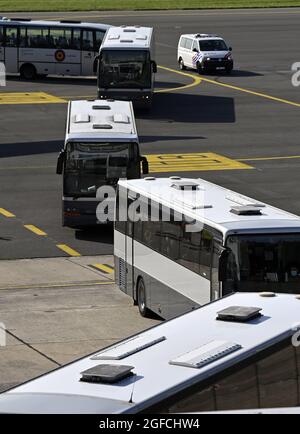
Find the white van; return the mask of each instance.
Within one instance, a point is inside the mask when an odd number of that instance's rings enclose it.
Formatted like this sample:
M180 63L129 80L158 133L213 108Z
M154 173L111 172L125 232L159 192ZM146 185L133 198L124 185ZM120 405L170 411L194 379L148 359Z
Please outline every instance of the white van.
M233 68L232 48L227 46L224 40L220 36L209 34L184 34L179 38L177 58L181 70L188 68L196 69L199 74L208 71L214 71L221 68L225 70L229 75Z

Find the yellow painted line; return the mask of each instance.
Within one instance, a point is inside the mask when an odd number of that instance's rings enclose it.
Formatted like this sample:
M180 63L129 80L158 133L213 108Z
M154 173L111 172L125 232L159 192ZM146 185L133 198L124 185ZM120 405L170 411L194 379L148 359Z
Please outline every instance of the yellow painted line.
M157 173L181 171L197 171L220 170L254 169L253 167L244 163L213 153L190 153L186 154L157 154L147 155L148 163L149 161L150 172Z
M8 218L12 218L16 216L12 213L3 208L0 208L0 214L1 214L6 217Z
M61 98L42 92L13 93L9 92L9 93L0 92L0 105L8 105L12 104L16 105L21 104L39 104L60 103L66 103L67 101Z
M114 272L114 269L110 266L109 266L106 264L94 264L92 265L91 266L91 267L99 270L107 274L110 274Z
M80 257L81 255L81 254L68 246L64 244L58 244L57 247L61 250L68 254L69 256L76 257Z
M294 156L282 156L264 157L257 157L249 158L251 157L245 158L240 158L236 160L238 161L260 161L277 160L282 160L295 159L299 159L300 157L300 155L296 155Z
M41 284L28 285L12 286L0 287L0 290L4 291L5 290L19 290L32 288L33 289L44 289L72 287L86 287L93 286L106 285L110 285L115 284L115 281L111 281L107 280L109 281L93 282L83 282L79 283L73 282L74 283L50 284Z
M45 232L33 225L24 225L25 228L31 231L37 235L40 236L47 236L47 234Z
M169 68L160 65L157 67L163 70L178 74L189 78L193 80L193 82L185 85L172 88L155 90L154 92L156 93L171 92L185 89L197 86L201 83L202 78L196 76L192 74L187 73Z

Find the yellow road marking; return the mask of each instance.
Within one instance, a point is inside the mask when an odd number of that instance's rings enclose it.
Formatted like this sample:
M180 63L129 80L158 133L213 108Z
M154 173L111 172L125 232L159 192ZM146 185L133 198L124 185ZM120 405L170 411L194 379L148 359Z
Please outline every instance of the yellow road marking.
M4 93L0 92L0 105L8 105L12 104L16 105L21 104L39 104L60 103L66 103L67 101L61 98L42 92L38 92L16 93Z
M77 283L75 282L71 283L53 284L49 284L45 285L45 284L24 285L16 286L12 286L0 287L0 290L4 291L5 290L18 290L31 288L34 289L46 289L57 288L74 287L78 287L85 286L83 287L93 286L106 285L110 285L115 284L115 281L113 281L107 280L109 281L93 282L85 282Z
M31 231L37 235L40 236L47 236L47 234L45 232L33 225L24 225L25 228Z
M106 264L98 264L100 263L91 265L92 268L95 268L107 274L110 274L114 272L114 269L110 266Z
M157 93L169 92L181 90L193 87L199 85L201 82L202 78L196 76L192 74L186 73L181 71L177 71L173 69L159 65L158 68L162 69L163 70L175 73L179 75L185 76L192 79L193 81L194 82L181 86L180 86L173 88L155 90L154 92Z
M68 254L69 256L76 257L80 257L81 255L80 253L75 250L64 244L58 244L57 247L61 250Z
M240 158L236 160L238 161L260 161L277 160L295 159L299 159L300 157L300 155L297 155L293 156L282 156L264 157L259 157L249 158L251 157L245 158Z
M213 153L190 153L186 154L156 154L148 155L147 157L149 164L151 173L173 172L178 171L195 171L218 170L252 169L253 167L236 160L233 160L223 156Z
M3 208L0 208L0 214L1 214L6 217L8 218L12 218L16 216L12 213Z

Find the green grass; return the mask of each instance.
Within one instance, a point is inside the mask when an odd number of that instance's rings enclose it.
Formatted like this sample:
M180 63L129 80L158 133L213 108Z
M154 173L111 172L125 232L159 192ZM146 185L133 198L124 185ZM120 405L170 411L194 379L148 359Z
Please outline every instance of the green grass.
M231 8L269 7L300 6L300 0L213 0L215 1L207 0L12 0L6 1L0 0L0 16L5 12L30 11L72 11L105 10L119 10L174 9L200 9Z

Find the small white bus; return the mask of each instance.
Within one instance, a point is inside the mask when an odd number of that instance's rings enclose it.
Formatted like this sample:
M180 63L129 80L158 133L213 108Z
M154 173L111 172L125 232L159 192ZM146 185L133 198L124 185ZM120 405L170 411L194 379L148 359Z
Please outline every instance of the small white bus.
M96 211L100 200L97 194L99 188L103 186L110 186L112 190L116 187L119 178L133 179L141 177L141 162L144 174L148 173L148 164L146 158L140 156L139 143L132 103L127 101L101 100L88 100L84 101L70 101L68 108L66 132L64 147L59 155L57 165L57 174L63 175L62 226L76 227L94 225L101 222L97 219Z
M283 412L300 413L299 387L300 383L300 359L299 332L292 328L299 323L299 310L300 300L290 294L280 294L271 298L252 293L237 293L152 328L85 357L12 389L0 395L0 413L98 414L98 425L105 419L100 414L128 414L145 413L156 414L196 413L222 411L234 412L238 410L260 409L264 412L276 408ZM229 312L238 313L231 322ZM176 420L176 428L180 427L180 420ZM119 416L119 420L124 421L124 416ZM194 421L198 421L198 416L193 416Z
M135 105L145 107L151 107L154 88L154 75L158 69L155 60L155 55L154 32L152 28L136 26L122 26L120 27L111 27L107 32L100 48L98 64L98 98L111 98L131 100Z
M300 217L241 195L201 179L161 178L147 177L140 180L120 180L118 190L114 242L115 265L117 282L122 291L131 296L138 305L141 314L145 316L150 310L165 318L169 318L204 304L235 291L267 291L271 288L278 292L300 293ZM135 222L131 220L132 210L136 210ZM121 221L119 215L129 215Z
M1 17L0 20L0 62L4 62L7 74L16 73L20 73L22 78L29 79L33 79L38 75L43 76L52 75L91 76L95 75L95 58L99 51L100 46L107 30L110 26L105 24L87 23L76 21L34 21L30 19L9 19Z

